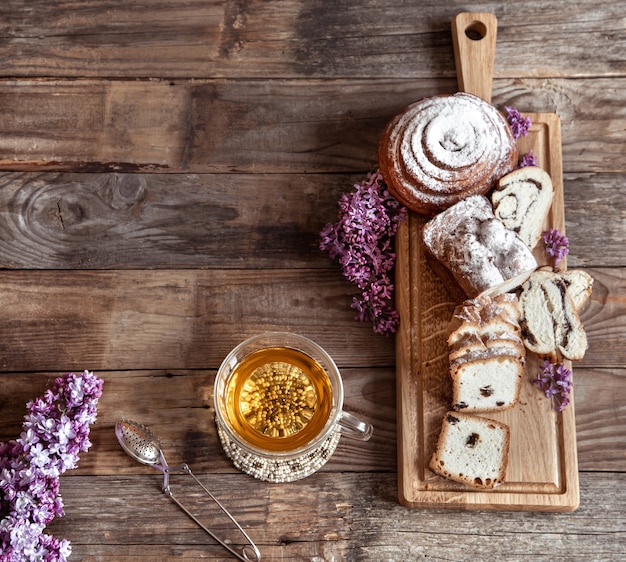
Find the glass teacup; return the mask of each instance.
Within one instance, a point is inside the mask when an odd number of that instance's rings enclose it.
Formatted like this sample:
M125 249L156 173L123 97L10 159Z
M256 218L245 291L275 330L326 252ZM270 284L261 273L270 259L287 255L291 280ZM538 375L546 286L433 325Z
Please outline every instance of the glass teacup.
M327 352L313 341L295 334L283 332L269 332L249 338L234 348L224 360L216 375L214 393L217 428L224 450L237 468L259 479L274 482L293 481L310 475L326 463L335 450L341 435L364 441L371 437L373 426L343 409L343 384L339 370Z

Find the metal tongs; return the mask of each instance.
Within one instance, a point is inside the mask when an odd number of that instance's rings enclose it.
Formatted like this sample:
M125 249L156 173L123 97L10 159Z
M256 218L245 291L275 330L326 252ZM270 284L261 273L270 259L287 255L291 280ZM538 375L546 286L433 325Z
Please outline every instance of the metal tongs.
M172 468L168 465L164 456L159 439L146 427L136 422L129 420L121 420L116 423L115 430L116 436L123 450L132 458L143 464L151 466L164 473L164 479L162 489L166 496L170 497L180 508L209 535L237 558L245 562L257 562L261 560L261 555L257 547L247 534L228 511L198 479L186 463ZM185 508L171 492L169 484L170 474L189 474L228 517L245 538L247 542L239 553L218 537L204 525L189 511Z

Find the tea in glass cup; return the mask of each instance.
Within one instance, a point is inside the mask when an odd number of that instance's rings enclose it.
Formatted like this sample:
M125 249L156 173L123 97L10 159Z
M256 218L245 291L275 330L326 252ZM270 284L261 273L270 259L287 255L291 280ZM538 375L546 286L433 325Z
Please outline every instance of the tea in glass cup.
M239 469L260 479L277 482L292 481L309 475L325 464L335 450L341 434L361 440L369 439L372 432L372 425L343 410L343 385L339 371L330 356L318 345L304 337L284 332L269 332L249 339L237 346L223 362L216 376L214 395L218 433L227 454Z

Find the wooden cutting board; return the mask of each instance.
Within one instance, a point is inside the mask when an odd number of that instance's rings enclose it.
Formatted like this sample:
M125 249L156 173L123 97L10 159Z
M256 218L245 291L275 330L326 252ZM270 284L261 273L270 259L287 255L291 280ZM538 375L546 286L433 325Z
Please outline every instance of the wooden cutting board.
M396 304L402 320L396 341L397 367L398 451L399 500L403 505L413 508L498 509L502 510L571 511L578 507L579 491L573 395L570 405L561 413L554 411L550 402L532 382L542 362L532 353L528 352L525 378L519 403L508 411L484 414L509 425L512 431L506 482L492 491L482 491L444 479L430 470L428 464L436 445L444 414L451 408L451 391L448 372L447 325L458 302L452 299L426 261L421 240L422 229L428 219L411 213L399 230L397 238ZM491 14L461 13L452 24L459 88L490 101L497 28L496 18ZM560 122L556 113L525 113L534 122L529 134L518 141L520 155L532 150L540 166L551 175L555 192L553 204L543 229L554 227L565 233ZM541 241L534 255L541 266L549 263ZM563 260L559 269L566 268Z

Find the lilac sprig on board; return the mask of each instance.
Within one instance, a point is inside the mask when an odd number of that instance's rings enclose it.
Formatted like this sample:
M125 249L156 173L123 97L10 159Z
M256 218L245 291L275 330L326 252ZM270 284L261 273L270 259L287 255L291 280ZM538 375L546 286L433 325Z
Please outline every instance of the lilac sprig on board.
M44 533L44 529L55 517L64 515L63 503L59 491L59 478L64 472L77 466L80 452L85 452L92 446L89 439L90 425L96 421L96 407L102 392L103 381L88 370L80 374L69 373L56 379L54 385L40 397L26 404L28 412L24 419L22 432L19 438L0 445L0 562L65 562L71 553L71 545L66 539L61 540Z
M555 410L561 411L570 403L570 393L573 385L572 376L572 372L560 363L555 364L551 363L546 359L541 368L534 381L544 393L546 397L552 399Z
M538 163L537 158L532 154L532 150L525 154L519 159L518 168L522 168L532 166L537 167Z
M396 332L399 324L399 315L392 303L394 287L389 274L395 265L394 238L399 224L406 215L406 209L391 196L380 172L368 174L367 179L354 185L355 190L351 193L343 195L339 203L340 209L337 222L326 225L320 233L320 249L328 252L331 258L337 260L341 266L344 277L361 289L361 297L354 297L352 307L357 310L356 319L363 322L372 322L375 333L388 335Z
M555 259L555 267L559 265L560 261L569 253L569 243L568 238L557 229L552 228L542 233L542 237L547 253Z
M529 117L525 117L516 109L509 106L504 106L507 113L506 118L510 127L514 138L518 139L522 136L526 136L532 125L532 121Z

